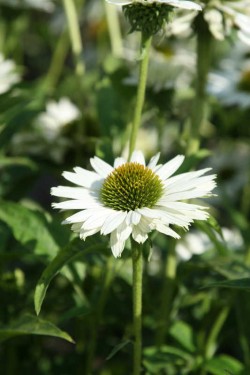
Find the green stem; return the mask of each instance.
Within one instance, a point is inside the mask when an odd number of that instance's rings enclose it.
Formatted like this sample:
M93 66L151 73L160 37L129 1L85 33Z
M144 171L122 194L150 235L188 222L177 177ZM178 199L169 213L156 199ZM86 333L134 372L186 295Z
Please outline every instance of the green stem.
M105 7L108 26L109 34L111 45L113 55L119 57L123 56L123 49L121 33L118 15L117 8L110 4L105 1L104 0Z
M175 287L176 281L175 282L176 276L176 272L177 262L175 248L175 240L170 240L169 250L166 259L165 269L164 276L164 282L161 297L161 304L159 313L159 317L157 330L156 335L156 343L159 348L164 344L166 335L169 327L170 317L173 295Z
M196 18L197 42L196 80L195 91L195 96L192 109L191 120L191 127L188 141L187 150L187 155L195 154L199 150L200 144L200 130L202 125L206 119L207 113L207 104L206 87L209 70L210 66L211 58L212 44L213 38L204 19L202 14L199 14Z
M75 59L75 64L76 74L79 76L83 76L83 75L85 71L85 67L84 63L82 59L83 49L80 31L77 15L77 11L74 0L63 0L63 3L67 19L69 30L70 37L72 45L72 48Z
M245 366L245 368L246 374L250 374L250 346L249 339L247 331L247 324L245 318L245 317L247 313L247 308L245 308L245 291L238 293L237 294L234 305L236 310L236 315L239 331L239 339L243 355Z
M45 81L45 87L47 87L49 91L50 90L55 88L56 86L62 71L69 46L68 30L64 30L59 39L52 58L51 62Z
M105 274L102 286L102 288L97 307L96 311L93 312L93 318L91 323L90 332L91 332L90 341L88 345L88 354L86 364L86 369L85 374L88 375L92 374L93 361L96 349L97 340L98 336L98 331L103 313L109 290L110 285L114 275L113 268L113 256L110 256L108 260L106 265Z
M138 130L141 122L141 117L142 111L145 95L146 85L148 69L149 55L152 37L146 36L142 32L141 39L141 57L140 64L139 79L137 91L136 102L133 120L130 139L129 146L129 161L135 148Z
M213 357L216 346L216 342L219 334L228 316L230 309L230 304L228 301L228 305L227 305L222 308L215 321L210 332L206 342L205 353L204 355L205 359L209 359Z
M139 375L141 371L142 344L142 334L141 336L142 330L142 284L143 266L142 247L136 242L132 239L132 252L133 274L133 312L134 334L134 340L133 375Z

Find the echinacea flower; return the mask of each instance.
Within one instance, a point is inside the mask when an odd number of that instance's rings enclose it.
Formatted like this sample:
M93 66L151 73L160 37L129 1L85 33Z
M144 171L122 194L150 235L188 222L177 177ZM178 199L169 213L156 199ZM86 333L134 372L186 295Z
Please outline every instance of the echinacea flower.
M152 4L156 3L163 4L178 8L185 9L196 10L200 10L202 9L200 5L192 1L184 0L105 0L108 2L115 5L119 5L122 6L131 4L136 3L140 3L146 5Z
M215 175L203 175L211 169L209 168L173 176L184 160L184 156L179 155L165 164L157 164L159 159L159 153L150 159L147 166L142 152L134 151L129 162L120 157L116 158L113 167L97 157L89 159L94 171L89 171L80 167L75 167L73 172L64 172L62 176L79 187L72 187L60 186L52 188L51 194L55 196L69 199L60 203L54 203L52 207L64 210L77 210L78 212L67 218L63 223L72 225L72 230L79 233L81 240L98 232L104 235L110 234L110 243L112 252L115 257L119 257L124 249L126 240L131 236L137 243L144 243L147 239L150 232L154 230L175 238L181 237L169 225L175 225L187 229L194 220L207 220L208 214L204 211L206 207L196 204L184 203L180 200L209 196L215 185Z
M67 97L63 97L57 102L53 100L49 101L46 105L46 112L41 113L36 120L36 127L48 141L53 141L59 136L60 132L64 126L74 121L80 117L80 111Z
M12 86L20 81L20 77L18 73L16 71L16 66L13 60L5 59L3 55L0 52L0 94L2 94L8 91Z

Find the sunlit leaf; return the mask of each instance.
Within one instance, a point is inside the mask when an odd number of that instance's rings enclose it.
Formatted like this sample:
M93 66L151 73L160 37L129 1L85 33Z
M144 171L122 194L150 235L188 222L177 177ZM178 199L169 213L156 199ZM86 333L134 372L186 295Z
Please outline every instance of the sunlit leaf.
M39 211L32 210L18 203L5 201L0 201L0 219L8 225L12 229L15 239L35 252L40 255L45 255L51 258L55 255L63 244L69 237L66 230L61 229L60 233L58 233L59 225L54 222L49 222L46 215Z
M30 314L26 314L17 321L7 326L0 328L0 342L1 342L13 337L23 335L41 335L52 336L57 337L63 339L72 343L74 342L72 338L65 332L61 330L56 326L50 322L39 318Z
M241 375L244 368L241 362L227 355L221 355L206 362L205 366L205 370L214 375L223 375L221 374L230 375Z
M170 329L170 333L172 337L174 337L176 341L180 343L183 347L191 352L195 352L195 346L193 340L193 333L192 329L189 325L182 321L178 321L174 323Z
M70 262L91 252L102 251L105 249L105 245L92 242L94 241L90 238L84 242L78 239L77 239L70 243L62 250L58 254L47 267L43 272L37 284L35 291L34 299L35 309L37 315L40 313L41 307L46 294L47 289L51 281L58 273L62 268L64 266Z

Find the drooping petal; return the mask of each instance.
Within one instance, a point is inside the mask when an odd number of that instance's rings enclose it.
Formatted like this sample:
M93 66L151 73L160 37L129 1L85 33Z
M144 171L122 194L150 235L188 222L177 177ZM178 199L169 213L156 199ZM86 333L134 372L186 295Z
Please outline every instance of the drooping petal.
M143 243L147 240L148 236L146 232L141 231L140 226L134 226L132 232L132 236L135 241L142 244Z
M172 237L176 239L179 239L180 237L177 233L167 226L163 224L160 222L156 222L155 229L160 232L164 234Z
M110 239L111 250L115 258L120 257L122 252L124 249L125 245L125 241L121 241L117 236L117 231L113 231L111 234Z
M106 235L117 229L118 226L123 222L126 217L127 213L123 211L112 211L114 212L110 212L110 214L105 221L101 229L101 234Z

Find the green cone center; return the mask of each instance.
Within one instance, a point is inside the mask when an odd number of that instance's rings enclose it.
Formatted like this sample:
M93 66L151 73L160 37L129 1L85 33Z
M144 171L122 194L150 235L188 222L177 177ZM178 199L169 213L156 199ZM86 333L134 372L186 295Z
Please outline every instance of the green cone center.
M101 189L100 196L104 205L115 210L129 211L144 207L152 208L157 202L162 195L164 190L164 185L160 179L151 169L146 167L141 164L134 162L128 162L115 169L105 180Z

